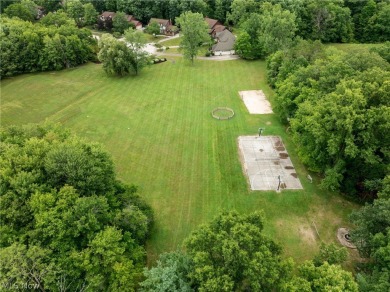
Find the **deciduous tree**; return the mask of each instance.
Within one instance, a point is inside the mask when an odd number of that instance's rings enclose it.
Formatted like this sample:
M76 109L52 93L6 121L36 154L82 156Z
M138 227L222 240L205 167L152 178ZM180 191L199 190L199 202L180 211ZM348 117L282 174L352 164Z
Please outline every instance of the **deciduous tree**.
M203 17L200 13L186 12L182 14L177 19L176 17L176 21L180 27L182 36L180 45L180 49L183 53L184 57L189 60L193 63L195 59L202 44L210 41L210 37L208 34L208 26Z

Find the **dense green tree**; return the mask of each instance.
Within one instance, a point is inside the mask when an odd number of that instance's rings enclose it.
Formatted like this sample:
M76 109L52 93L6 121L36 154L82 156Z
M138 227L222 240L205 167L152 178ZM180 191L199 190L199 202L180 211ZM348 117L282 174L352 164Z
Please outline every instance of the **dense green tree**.
M250 16L251 14L256 13L260 13L260 9L261 3L263 1L249 0L233 0L232 4L231 5L231 13L228 14L227 19L231 22L236 25L239 25L246 21Z
M184 57L189 60L193 63L196 57L200 47L204 42L210 42L210 37L208 34L208 26L204 19L202 15L198 13L186 12L182 14L177 19L176 17L176 21L180 27L182 36L179 50L180 49L183 53Z
M267 58L267 74L268 82L271 86L275 88L278 82L283 82L287 77L287 76L293 73L298 69L302 67L306 67L312 63L317 59L325 56L325 47L318 41L312 42L299 39L293 48L288 49L290 50L278 51Z
M305 2L306 14L305 12L303 20L312 25L308 27L307 34L302 34L300 35L306 38L317 39L326 42L350 42L353 38L353 24L350 9L344 6L344 2L341 0L309 0Z
M156 35L160 34L160 25L155 21L153 21L150 23L149 24L145 30L146 33L147 31L147 33L152 35Z
M190 235L185 241L185 246L188 254L193 259L194 267L189 276L200 291L230 291L250 289L257 291L275 289L288 277L288 272L291 267L289 263L281 259L281 248L271 240L262 234L263 226L263 215L259 212L242 216L235 212L226 212L220 214L208 224L201 227Z
M34 21L37 16L37 8L35 3L29 0L23 0L22 2L18 3L14 3L8 6L4 11L5 14L10 17L17 17L23 20L30 21Z
M46 12L53 12L61 8L62 6L62 1L60 0L36 0L35 2L39 5L43 7Z
M126 18L124 12L117 12L115 16L113 18L113 31L116 32L123 34L125 30L129 28L129 23Z
M145 251L143 245L150 230L152 219L152 211L136 193L136 188L124 185L113 178L113 165L110 157L98 145L87 143L59 127L51 125L28 125L30 126L2 128L0 132L1 143L0 160L1 171L0 206L1 240L0 259L2 263L0 278L1 287L12 287L33 284L43 291L79 291L88 287L95 291L134 291L135 287L140 279L145 261ZM77 177L58 175L61 169L59 165L73 173L81 171ZM105 182L106 186L90 185L99 175ZM78 158L91 168L87 170L77 163ZM64 156L58 151L64 149Z
M187 292L194 291L191 287L188 276L192 269L192 260L186 255L179 252L172 252L160 255L157 265L149 270L145 268L144 273L146 280L141 283L142 291L154 292Z
M313 262L316 266L319 266L326 262L331 265L334 264L341 264L345 262L347 258L348 254L348 252L345 247L341 246L337 246L337 245L333 243L326 245L328 244L321 243L319 253L314 257Z
M57 11L56 13L50 12L42 18L40 19L39 23L45 26L48 26L53 25L57 27L63 26L64 25L75 26L76 24L74 20L69 18L67 14L63 11Z
M130 68L129 64L130 62L129 51L125 43L116 39L108 34L104 34L101 38L99 42L99 48L100 50L98 56L99 60L103 63L103 67L104 71L108 74L123 76L130 73Z
M3 291L18 290L38 290L43 291L49 287L54 290L56 286L54 282L59 271L52 261L52 251L38 246L28 246L18 243L14 243L10 246L0 250L0 259L1 263L0 272L0 284Z
M266 3L261 6L262 11L260 20L261 22L261 28L259 37L265 54L269 54L273 53L278 50L288 49L292 44L293 39L295 35L296 27L295 22L296 18L295 14L287 10L282 9L281 5L271 5L270 3Z
M295 47L290 52L279 52L269 58L268 65L270 69L269 80L276 87L277 95L277 109L282 119L291 121L291 129L298 147L298 152L304 163L308 165L310 169L325 175L322 186L332 189L338 189L350 195L375 196L376 191L376 181L384 177L387 171L385 165L390 161L386 149L390 143L386 134L390 126L388 122L389 108L386 77L389 73L389 64L380 56L367 50L360 50L347 54L341 51L329 48L325 51L320 46L307 44L300 42L300 48Z
M260 14L252 13L248 18L240 27L243 31L237 38L235 46L236 51L239 56L245 59L257 59L262 57L265 55L264 50L263 44L260 40L261 26L261 18Z
M235 53L239 55L241 58L251 60L256 59L258 53L262 51L259 51L259 48L254 47L253 40L250 35L246 32L244 30L239 36L236 41L234 45Z
M147 41L145 37L144 33L137 30L132 29L128 29L125 33L125 39L128 48L130 61L131 71L137 75L138 75L141 69L145 67L148 63L149 58L148 54L145 50L145 48Z
M2 65L0 71L1 75L0 77L9 76L26 72L33 72L47 70L57 70L65 68L73 67L86 62L94 57L96 42L93 38L91 32L85 29L79 29L74 25L74 21L68 18L62 13L58 13L52 14L50 13L38 23L34 24L14 18L10 19L4 16L1 20L1 35L3 36L0 41L2 49L0 52L2 61Z
M333 291L358 292L358 286L353 277L351 273L343 270L340 266L336 265L331 265L326 262L322 265L317 267L311 262L307 262L299 267L299 271L298 275L302 280L298 281L299 284L305 287L307 286L302 284L302 282L306 281L310 284L311 290L305 290L308 291L316 291L320 292ZM303 291L301 290L295 290L298 291Z
M236 52L242 57L246 59L253 59L262 58L278 50L282 50L290 47L292 44L296 29L295 20L295 15L287 10L283 10L280 4L274 5L267 2L261 6L261 13L253 13L247 16L247 20L241 23L240 28L243 32L237 37Z
M69 0L67 1L66 2L66 13L73 19L74 19L78 27L82 27L84 24L84 7L81 1L79 0Z

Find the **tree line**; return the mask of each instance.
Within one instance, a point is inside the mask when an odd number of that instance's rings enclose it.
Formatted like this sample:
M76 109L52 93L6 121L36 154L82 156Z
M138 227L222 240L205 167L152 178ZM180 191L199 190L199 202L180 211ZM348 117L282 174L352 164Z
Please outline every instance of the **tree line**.
M0 44L1 48L0 55L1 62L0 73L0 77L12 76L16 74L50 70L58 70L73 67L96 59L96 42L89 30L77 28L73 20L69 19L66 15L60 13L56 14L49 14L38 23L34 24L28 21L24 21L18 18L12 18L2 17L0 21L1 26L0 33Z
M283 259L281 247L271 239L263 234L264 222L264 216L261 211L246 215L240 215L235 211L219 213L211 222L203 225L193 232L185 241L183 246L185 251L177 251L160 255L157 266L144 270L145 279L141 284L141 291L169 292L176 291L208 291L212 292L225 291L347 291L358 291L358 286L351 273L342 269L340 265L346 259L347 253L346 249L333 244L327 245L322 244L319 254L312 260L297 266L292 259Z
M82 5L92 4L98 13L105 11L123 12L134 16L146 24L152 17L169 19L173 21L184 12L190 11L200 13L211 18L217 19L223 23L238 26L249 18L252 13L263 14L263 3L277 4L286 10L295 15L296 34L305 39L320 40L324 42L349 42L353 40L361 42L381 42L390 40L390 32L388 16L390 12L390 2L383 0L367 0L363 1L349 0L296 0L292 1L284 0L173 0L166 1L154 0L145 1L139 0L69 0L64 2L59 0L34 0L36 4L44 7L46 12L52 12L61 9L66 9L70 5L73 15L82 14ZM1 10L6 10L9 5L17 5L12 1L4 1ZM29 0L16 0L21 3Z
M123 184L116 179L112 159L99 144L88 143L56 125L30 125L21 127L12 126L0 129L1 147L0 155L1 175L1 193L0 226L1 230L0 251L0 284L3 289L16 290L25 286L34 287L41 291L133 291L142 277L142 270L145 265L146 255L144 244L149 234L153 220L152 210L137 193L137 187Z
M390 126L390 100L388 82L390 76L389 53L390 42L376 48L351 51L347 53L332 47L326 47L318 42L300 41L295 47L287 51L279 51L270 56L267 62L269 84L276 89L276 107L283 121L288 123L300 157L310 170L323 175L322 186L329 189L341 191L353 197L358 195L362 198L374 198L380 187L380 183L389 171L390 157L388 151L390 144L389 136Z
M311 40L319 40L324 43L373 42L382 42L390 40L389 18L390 10L390 3L386 1L373 1L375 0L361 1L324 0L286 1L242 1L236 0L232 2L231 13L228 18L242 31L237 38L236 47L236 53L245 59L253 59L264 58L278 50L282 50L290 47L300 39Z

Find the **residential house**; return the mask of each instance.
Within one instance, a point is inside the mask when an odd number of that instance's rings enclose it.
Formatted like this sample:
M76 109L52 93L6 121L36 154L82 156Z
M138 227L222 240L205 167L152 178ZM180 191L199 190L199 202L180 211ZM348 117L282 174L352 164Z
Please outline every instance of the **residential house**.
M228 55L232 55L235 53L234 48L235 41L236 39L234 35L227 29L224 30L220 32L215 32L215 38L217 42L217 43L212 46L212 50L216 56Z
M175 34L177 31L176 27L172 25L171 21L166 19L152 18L151 18L149 22L149 24L153 22L157 22L160 26L160 34L169 35L175 35Z
M213 54L218 56L223 55L231 55L235 53L234 48L235 41L236 39L234 35L223 25L217 20L206 17L205 16L205 20L208 25L209 29L209 33L213 38L216 42L212 47Z
M126 13L125 17L128 22L134 24L134 27L139 30L142 29L142 23L138 20L132 15L127 15ZM111 20L115 17L116 13L114 12L105 11L100 15L100 19L103 21L105 21L111 19Z
M142 23L138 20L132 15L128 15L126 14L125 16L127 20L129 23L133 23L135 28L135 29L140 30L142 29Z
M221 23L217 20L206 17L205 16L205 20L208 25L209 28L208 32L214 39L217 32L220 32L226 29L226 27Z

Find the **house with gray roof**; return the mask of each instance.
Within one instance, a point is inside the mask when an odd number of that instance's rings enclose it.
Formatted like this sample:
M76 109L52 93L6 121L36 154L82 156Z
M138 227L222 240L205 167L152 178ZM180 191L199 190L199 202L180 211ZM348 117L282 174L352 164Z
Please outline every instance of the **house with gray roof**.
M212 50L216 56L227 55L232 55L235 53L234 48L234 46L236 38L228 29L226 29L220 32L216 32L215 37L217 43L212 46Z

